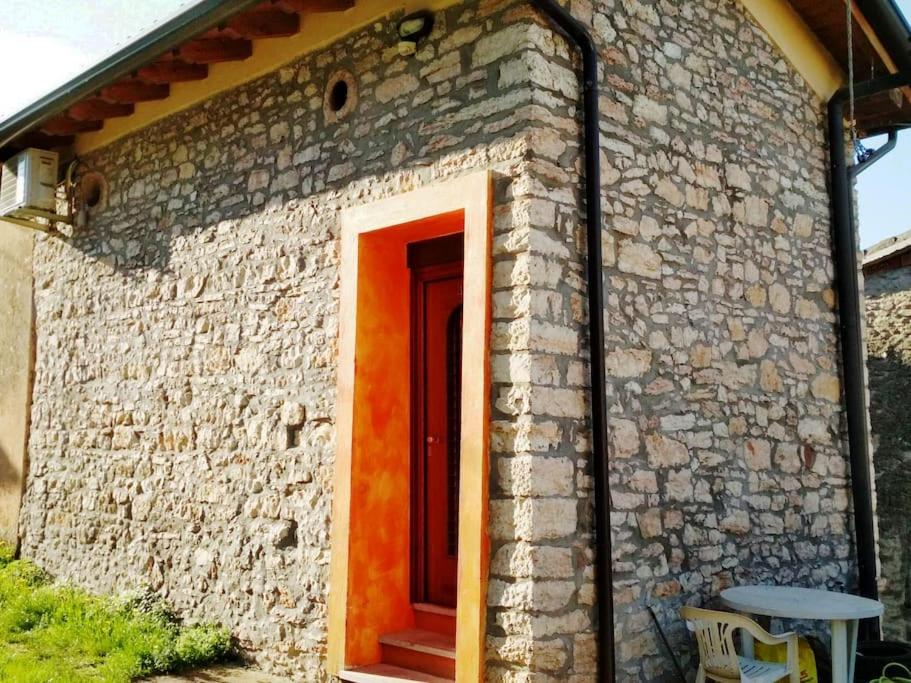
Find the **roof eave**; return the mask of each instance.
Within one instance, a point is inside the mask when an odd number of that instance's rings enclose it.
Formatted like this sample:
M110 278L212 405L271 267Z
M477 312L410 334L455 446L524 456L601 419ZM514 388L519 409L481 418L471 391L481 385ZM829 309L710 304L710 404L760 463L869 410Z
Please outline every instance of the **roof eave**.
M911 70L911 26L894 0L856 0L858 7L869 22L900 71Z
M201 0L187 10L167 21L30 105L0 122L0 149L49 118L65 110L85 97L114 81L129 74L153 59L177 47L182 43L219 24L235 14L261 2L261 0Z
M905 232L883 240L873 245L865 251L863 259L863 265L865 268L895 256L904 252L911 251L911 230Z
M127 75L159 56L228 19L235 14L258 4L262 0L202 0L186 10L30 105L0 122L0 149L48 119L58 114L112 82ZM893 0L857 0L858 5L883 43L900 71L911 71L911 27Z

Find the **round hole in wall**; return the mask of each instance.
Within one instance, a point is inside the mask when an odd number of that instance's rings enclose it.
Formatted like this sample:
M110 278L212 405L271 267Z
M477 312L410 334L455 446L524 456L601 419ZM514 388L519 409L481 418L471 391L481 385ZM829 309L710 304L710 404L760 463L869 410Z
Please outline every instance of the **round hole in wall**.
M329 104L333 112L339 112L345 105L348 98L348 84L343 80L339 80L332 86L329 98Z
M333 73L327 81L323 104L324 116L327 124L337 123L354 111L357 104L357 84L355 78L349 71L342 69Z
M107 189L107 185L103 176L97 172L88 172L78 180L79 193L84 207L90 211L98 210L104 207L106 201Z
M94 183L86 187L84 199L87 207L90 208L94 208L100 204L102 197L102 190L100 184Z

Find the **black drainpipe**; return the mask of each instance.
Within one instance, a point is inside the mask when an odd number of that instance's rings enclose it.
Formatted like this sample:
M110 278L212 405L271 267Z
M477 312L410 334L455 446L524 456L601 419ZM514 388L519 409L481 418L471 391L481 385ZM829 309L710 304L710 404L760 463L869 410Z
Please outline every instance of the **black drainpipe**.
M585 26L553 0L531 0L531 4L542 12L578 49L582 55L583 134L585 190L585 218L587 229L587 280L591 382L591 416L595 509L596 564L595 569L598 616L598 681L615 681L615 664L613 644L613 594L606 394L603 286L601 235L602 225L600 167L600 120L598 98L598 54L594 43Z
M895 146L896 130L890 131L890 141L865 162L848 167L845 150L845 107L852 93L845 86L834 94L828 103L828 119L833 220L832 229L838 298L839 323L843 363L845 402L847 421L858 569L858 588L862 596L874 599L878 597L875 538L875 522L873 508L865 377L857 257L857 240L852 183L857 174L867 168ZM911 84L911 73L901 73L856 84L853 89L855 100Z

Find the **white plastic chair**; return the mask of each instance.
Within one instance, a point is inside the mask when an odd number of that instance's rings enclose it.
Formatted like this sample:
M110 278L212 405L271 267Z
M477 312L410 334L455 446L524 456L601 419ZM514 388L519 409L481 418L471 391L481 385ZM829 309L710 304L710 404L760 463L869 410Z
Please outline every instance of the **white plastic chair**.
M700 664L695 683L703 683L708 680L724 683L774 683L787 676L790 683L800 683L800 673L798 654L798 637L796 633L776 635L770 634L752 620L742 615L687 606L681 610L682 617L686 620L688 628L695 634L699 650ZM787 644L787 659L785 663L764 662L737 655L732 634L737 629L743 629L759 641L770 645Z

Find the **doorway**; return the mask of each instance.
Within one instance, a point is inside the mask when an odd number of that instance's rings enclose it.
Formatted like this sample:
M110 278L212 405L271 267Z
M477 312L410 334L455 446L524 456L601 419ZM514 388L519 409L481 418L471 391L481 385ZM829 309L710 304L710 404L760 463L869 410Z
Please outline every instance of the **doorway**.
M412 350L412 553L413 601L452 608L456 606L457 585L461 411L463 277L462 235L453 235L411 244L408 248L408 263L411 274L412 306L411 326Z
M429 675L470 683L483 680L488 557L488 509L490 372L489 361L492 220L490 172L482 171L344 210L341 215L341 241L336 426L327 646L327 663L330 674L352 681L396 668L402 680L423 680ZM417 436L413 336L419 329L433 372L418 375L427 385L420 415L428 432ZM412 288L417 279L426 293L426 323L416 327ZM417 467L435 471L416 495ZM416 580L416 558L432 570ZM416 552L418 529L425 545ZM416 503L415 495L424 496L427 505Z

